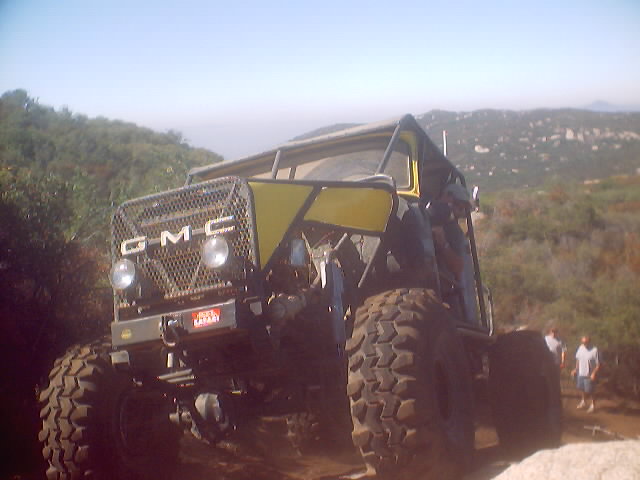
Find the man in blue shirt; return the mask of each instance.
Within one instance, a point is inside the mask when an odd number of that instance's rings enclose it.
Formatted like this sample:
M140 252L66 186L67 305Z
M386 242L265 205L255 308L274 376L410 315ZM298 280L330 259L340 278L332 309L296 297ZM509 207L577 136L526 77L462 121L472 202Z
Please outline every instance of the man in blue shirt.
M592 413L595 409L594 391L597 374L600 368L600 361L597 347L591 345L591 341L590 336L586 335L581 338L581 344L577 350L576 355L576 366L572 373L576 378L577 387L581 392L581 400L577 407L579 409L586 407L588 401L590 401L590 405L587 410L587 413Z

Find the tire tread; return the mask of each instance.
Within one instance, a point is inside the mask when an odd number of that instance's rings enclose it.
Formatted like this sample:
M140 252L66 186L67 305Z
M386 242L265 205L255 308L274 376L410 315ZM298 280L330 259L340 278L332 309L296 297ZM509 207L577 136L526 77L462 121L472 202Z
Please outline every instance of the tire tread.
M346 349L349 356L347 392L350 398L353 427L352 437L370 471L375 471L377 475L396 479L403 478L403 474L411 475L406 467L410 464L420 464L422 469L444 464L444 446L434 442L418 454L417 448L427 447L430 442L424 427L432 424L433 409L420 408L415 398L425 398L425 385L419 380L421 364L418 355L420 343L429 335L428 324L436 316L448 316L446 310L433 291L419 288L401 288L381 293L368 299L356 312L352 337L347 343ZM427 478L438 478L439 473L432 472Z

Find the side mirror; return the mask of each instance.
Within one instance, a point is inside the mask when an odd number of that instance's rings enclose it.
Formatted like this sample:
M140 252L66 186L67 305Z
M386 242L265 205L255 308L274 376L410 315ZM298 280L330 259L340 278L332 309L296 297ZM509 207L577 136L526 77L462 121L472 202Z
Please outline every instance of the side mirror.
M473 206L476 212L479 211L480 206L479 187L475 185L472 190L472 192Z

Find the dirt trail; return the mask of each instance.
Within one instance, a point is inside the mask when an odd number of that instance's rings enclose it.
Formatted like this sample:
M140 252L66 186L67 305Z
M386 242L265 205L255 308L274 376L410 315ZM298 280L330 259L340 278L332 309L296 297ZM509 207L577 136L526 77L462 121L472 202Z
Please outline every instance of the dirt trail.
M270 420L252 433L249 442L242 442L242 449L213 449L194 440L186 437L182 446L182 464L175 476L176 480L337 480L362 471L362 466L356 452L346 444L327 447L316 453L299 456L286 443L282 421ZM640 404L607 396L600 399L595 413L590 414L575 408L580 397L573 387L568 385L563 385L564 424L563 443L570 443L614 440L615 436L605 433L607 431L628 438L640 438ZM476 431L476 459L473 471L466 476L464 480L489 480L509 466L511 461L502 454L498 446L495 431L489 422L488 408L480 406ZM589 429L584 427L598 427Z

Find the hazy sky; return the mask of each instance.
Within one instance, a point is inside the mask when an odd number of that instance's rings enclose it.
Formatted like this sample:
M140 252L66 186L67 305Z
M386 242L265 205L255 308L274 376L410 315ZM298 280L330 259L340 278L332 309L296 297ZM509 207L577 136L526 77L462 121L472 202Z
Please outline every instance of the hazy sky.
M194 145L203 146L229 157L252 153L276 145L306 131L332 123L376 121L409 112L419 114L434 108L459 111L486 108L528 109L542 107L585 106L598 99L619 105L640 105L640 0L430 1L311 1L283 2L188 0L165 2L158 0L0 0L0 93L22 87L43 104L68 107L74 112L130 121L162 131L177 129Z

